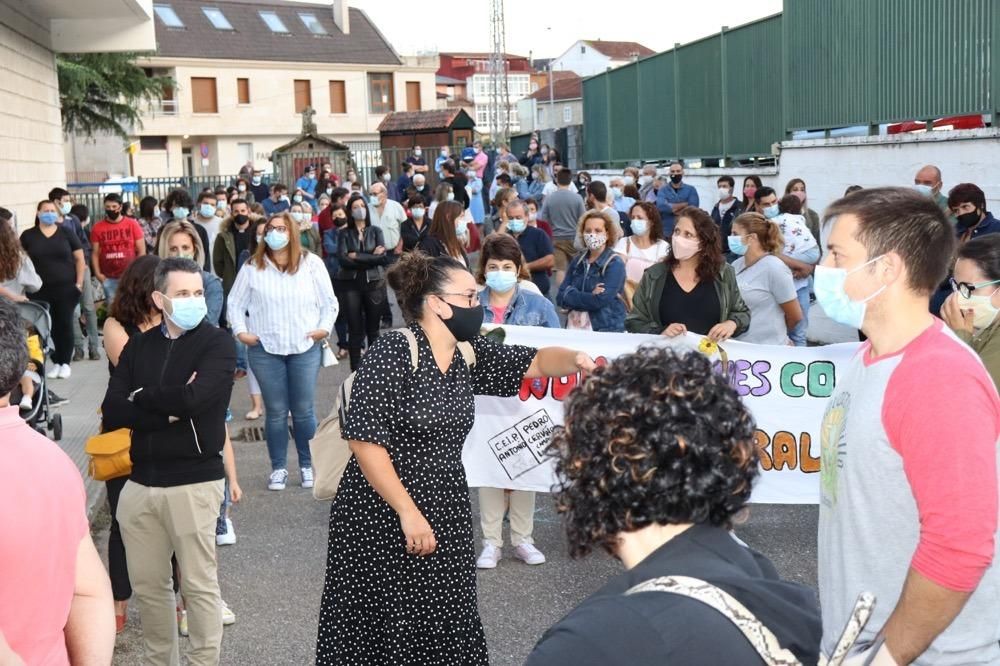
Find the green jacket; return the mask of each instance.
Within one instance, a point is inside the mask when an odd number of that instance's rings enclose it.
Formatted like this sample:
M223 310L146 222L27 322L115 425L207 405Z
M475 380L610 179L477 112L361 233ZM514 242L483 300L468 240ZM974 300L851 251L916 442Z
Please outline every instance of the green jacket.
M212 255L212 265L214 273L222 280L224 294L228 295L235 281L238 270L235 239L232 232L233 216L229 215L223 220L211 251ZM257 223L260 217L251 213L250 218L251 227Z
M659 306L669 267L665 261L661 261L648 268L643 275L633 297L633 310L626 316L625 327L627 331L633 333L660 334L671 322L660 322ZM730 319L736 323L737 328L733 335L735 337L746 331L749 326L751 313L741 296L737 284L735 272L729 264L723 264L720 274L714 282L721 308L720 323Z
M994 382L995 386L1000 387L1000 317L976 336L964 331L955 331L956 335L965 342L977 353Z

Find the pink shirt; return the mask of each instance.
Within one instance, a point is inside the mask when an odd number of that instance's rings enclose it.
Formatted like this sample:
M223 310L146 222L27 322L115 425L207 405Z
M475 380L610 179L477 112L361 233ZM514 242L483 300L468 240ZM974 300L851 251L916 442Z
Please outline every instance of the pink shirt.
M27 664L51 666L69 664L63 631L67 621L74 592L77 554L80 542L90 532L86 511L86 496L80 471L58 445L33 430L20 418L17 406L0 408L0 458L8 472L0 486L0 628L13 651Z
M485 169L488 164L489 159L485 152L481 151L473 157L472 163L476 171L477 177L481 179L483 178Z

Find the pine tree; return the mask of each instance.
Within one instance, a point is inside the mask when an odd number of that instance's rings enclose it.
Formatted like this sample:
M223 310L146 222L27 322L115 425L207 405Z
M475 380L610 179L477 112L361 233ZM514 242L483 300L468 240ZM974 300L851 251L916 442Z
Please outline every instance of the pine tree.
M61 54L57 56L57 64L63 129L66 134L76 133L89 138L98 133L111 133L127 140L131 127L141 127L141 109L147 104L161 99L165 88L172 85L171 77L151 77L135 63L136 53L90 53L86 54Z

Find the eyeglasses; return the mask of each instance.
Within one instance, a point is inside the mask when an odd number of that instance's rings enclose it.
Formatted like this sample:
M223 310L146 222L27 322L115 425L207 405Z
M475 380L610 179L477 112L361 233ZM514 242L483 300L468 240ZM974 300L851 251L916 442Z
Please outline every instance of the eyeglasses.
M473 307L480 304L479 296L478 292L473 291L463 293L443 292L436 294L439 298L445 296L453 296L468 300L468 307Z
M267 227L266 231L275 231L283 233L288 231L286 226L270 226L268 227Z
M1000 283L1000 280L989 281L976 284L975 283L957 282L953 277L949 279L952 290L959 293L962 297L967 299L971 297L974 291L984 287Z

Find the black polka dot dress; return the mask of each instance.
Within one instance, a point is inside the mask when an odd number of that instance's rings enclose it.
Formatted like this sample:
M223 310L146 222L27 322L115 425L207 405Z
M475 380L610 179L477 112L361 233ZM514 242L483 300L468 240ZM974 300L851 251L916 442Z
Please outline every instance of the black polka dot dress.
M408 554L398 515L367 482L355 458L349 462L331 509L327 570L320 612L316 664L349 666L451 666L488 664L487 648L477 606L474 542L469 493L461 456L465 439L474 424L474 395L515 396L537 350L527 347L496 344L481 337L472 341L477 360L471 372L457 349L447 373L441 374L421 326L412 324L419 348L419 366L414 372L406 339L396 332L380 337L365 356L353 384L349 412L342 432L345 438L385 446L404 486L434 531L438 550L426 558Z

